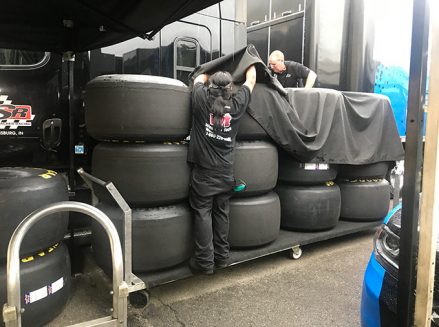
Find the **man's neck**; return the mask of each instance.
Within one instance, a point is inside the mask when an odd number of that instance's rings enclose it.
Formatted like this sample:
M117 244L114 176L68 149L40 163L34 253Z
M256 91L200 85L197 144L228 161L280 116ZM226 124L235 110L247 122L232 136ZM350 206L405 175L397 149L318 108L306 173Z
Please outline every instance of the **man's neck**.
M281 75L285 73L286 73L287 70L285 66L285 69L275 74Z

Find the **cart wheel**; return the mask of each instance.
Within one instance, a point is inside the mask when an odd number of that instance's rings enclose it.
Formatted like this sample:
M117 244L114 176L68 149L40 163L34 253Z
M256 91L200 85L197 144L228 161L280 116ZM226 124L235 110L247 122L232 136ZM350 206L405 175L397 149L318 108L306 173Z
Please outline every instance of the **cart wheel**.
M129 294L129 301L131 305L135 308L142 308L146 306L150 303L150 294L148 290L141 290Z
M302 249L298 246L292 248L289 254L291 259L297 260L298 259L302 256Z

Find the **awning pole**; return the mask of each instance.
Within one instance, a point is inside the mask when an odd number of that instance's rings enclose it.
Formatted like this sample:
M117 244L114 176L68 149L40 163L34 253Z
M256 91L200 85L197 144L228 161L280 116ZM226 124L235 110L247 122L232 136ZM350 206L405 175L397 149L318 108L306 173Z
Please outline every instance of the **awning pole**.
M415 279L418 236L419 198L423 148L422 137L424 114L423 105L424 101L428 47L429 12L427 4L428 0L413 0L413 11L411 52L407 120L407 129L405 161L404 188L402 203L401 232L400 246L398 288L397 297L397 326L412 327L414 320L414 305L415 301L414 292L416 283Z
M75 154L74 150L75 146L75 127L76 117L75 113L74 92L74 67L75 57L72 52L67 52L63 54L63 60L67 62L68 80L68 91L69 119L69 171L68 173L69 191L72 192L75 190Z
M439 117L439 18L433 16L438 14L431 10L432 34L431 57L429 83L429 94L427 112L427 127L425 141L424 161L423 166L422 193L420 219L419 245L417 275L415 309L415 326L422 326L427 327L431 326L434 281L435 277L436 239L438 225L436 217L438 216L438 207L435 203L438 198L438 175Z

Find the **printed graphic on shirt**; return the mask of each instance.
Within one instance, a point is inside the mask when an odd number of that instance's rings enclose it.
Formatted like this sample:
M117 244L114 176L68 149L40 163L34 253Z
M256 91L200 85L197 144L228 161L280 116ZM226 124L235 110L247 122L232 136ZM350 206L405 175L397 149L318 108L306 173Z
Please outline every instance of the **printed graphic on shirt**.
M213 114L209 114L209 125L207 122L205 125L205 130L206 136L207 136L214 139L226 142L232 142L232 138L230 136L226 137L218 134L215 132L213 128L214 124L214 118ZM220 132L227 133L228 133L232 130L231 123L232 117L228 112L221 117L220 122L221 128Z
M225 113L223 117L221 117L220 122L221 126L224 128L230 127L230 125L232 118L230 114L229 113ZM210 119L210 125L213 126L214 126L214 116L211 112L209 119Z

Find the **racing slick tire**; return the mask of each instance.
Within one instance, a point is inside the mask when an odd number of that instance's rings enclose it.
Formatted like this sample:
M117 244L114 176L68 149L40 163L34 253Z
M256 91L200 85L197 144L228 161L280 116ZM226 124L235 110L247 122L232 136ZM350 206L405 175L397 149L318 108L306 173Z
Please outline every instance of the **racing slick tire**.
M240 248L255 247L267 244L273 241L278 237L280 228L280 204L278 195L274 192L260 196L245 198L235 198L230 200L230 214L229 243L232 248Z
M339 181L338 183L341 193L341 220L358 221L374 221L382 219L386 216L389 210L390 194L390 189L388 181L384 179L378 180L367 180L345 181Z
M364 179L385 178L388 172L391 167L391 162L384 161L386 162L379 162L370 164L360 165L339 165L337 179L351 180L360 179Z
M269 192L275 187L278 175L278 156L276 146L266 141L248 141L244 142L236 142L235 153L234 170L235 178L243 180L246 184L246 188L243 192L234 193L234 197L243 197L259 195Z
M341 200L339 187L333 183L328 183L328 185L306 186L278 185L276 189L280 199L281 209L281 228L285 229L301 231L318 231L331 229L337 225L340 215Z
M143 75L103 75L91 80L87 85L85 99L85 119L88 133L97 140L141 140L151 142L182 140L189 134L191 119L190 89L183 83L174 79L163 77Z
M70 258L67 248L64 244L60 243L31 256L21 258L20 269L21 307L24 311L21 316L22 324L23 327L37 327L44 326L62 312L68 300L70 294L71 276ZM7 302L6 273L6 263L0 265L0 302L2 305ZM0 319L0 326L4 327L4 323Z
M68 192L65 180L61 175L51 170L36 168L22 168L2 167L0 173L0 263L6 259L9 241L16 227L30 214L37 209L49 204L62 201L69 201ZM20 255L26 255L30 253L34 253L55 243L63 239L67 232L68 220L68 212L50 214L39 222L34 225L25 236L20 249Z
M133 272L140 272L153 271L174 266L185 261L190 257L192 250L192 212L187 204L172 205L174 206L152 208L148 209L132 209L132 268ZM106 234L103 228L99 223L92 221L92 246L95 256L97 264L110 276L112 271L110 245ZM124 217L123 213L119 208L107 204L101 203L96 207L103 211L113 222L118 232L122 243L124 238L122 232Z
M279 174L278 181L283 184L302 185L316 185L326 183L324 182L335 180L337 173L337 166L321 163L301 163L295 160L283 151L279 151Z
M94 149L92 161L92 174L106 182L113 182L127 203L135 207L151 207L176 203L188 197L189 188L190 168L187 162L187 145L183 144L135 144L113 143L100 143ZM109 195L107 191L101 188L95 188L95 193L99 199L108 199Z

